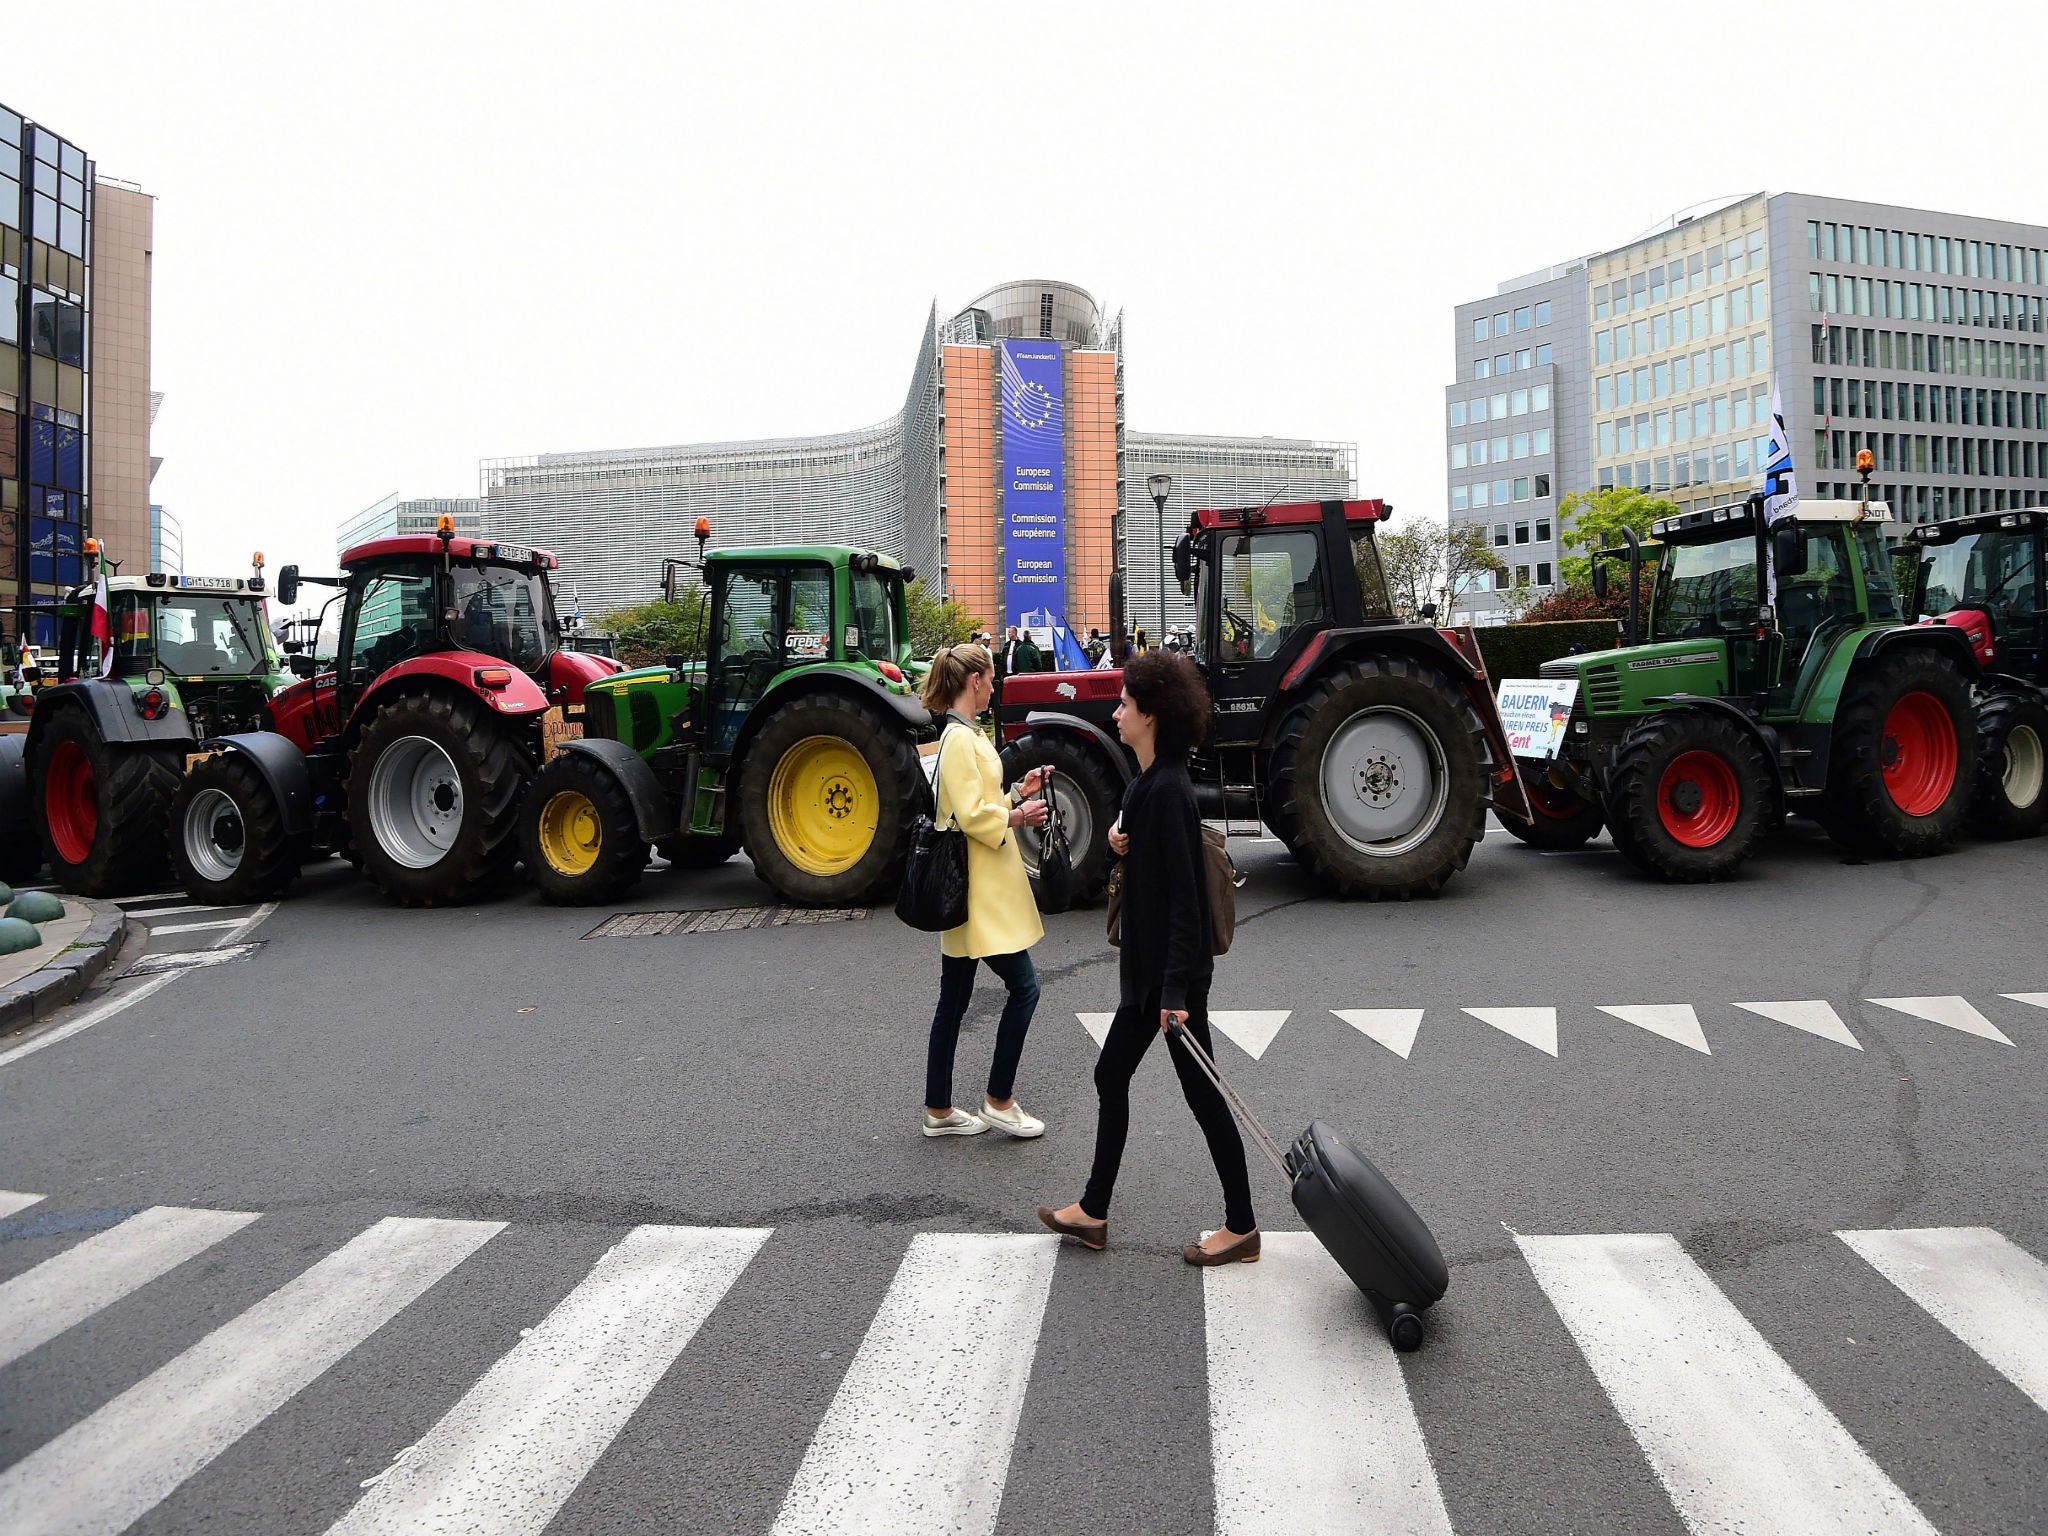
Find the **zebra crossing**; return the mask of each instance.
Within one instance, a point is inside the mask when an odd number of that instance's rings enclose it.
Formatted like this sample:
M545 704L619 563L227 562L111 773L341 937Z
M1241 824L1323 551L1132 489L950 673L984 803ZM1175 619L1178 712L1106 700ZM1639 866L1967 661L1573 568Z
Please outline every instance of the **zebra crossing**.
M1560 1014L1573 1012L1554 1006L1513 1005L1426 1009L1421 1007L1332 1009L1327 1012L1404 1061L1411 1060L1427 1018L1434 1014L1433 1029L1441 1029L1445 1019L1470 1018L1555 1059L1561 1057ZM1999 1045L2015 1048L2018 1043L1983 1011L1986 1006L1998 1012L1998 1004L1988 1000L1981 1006L1960 995L1871 997L1863 1000L1883 1009ZM1706 1057L1714 1054L1700 1017L1701 1004L1598 1004L1578 1012L1605 1015ZM1865 1048L1832 1001L1824 998L1780 1001L1733 1002L1723 1005L1860 1052ZM1259 1061L1298 1012L1290 1009L1211 1009L1210 1024L1252 1058ZM2020 1015L2048 1009L2048 992L2014 992L1997 994ZM1115 1016L1108 1012L1082 1012L1075 1015L1099 1049Z
M1690 1531L1931 1532L1938 1528L1769 1335L1671 1233L1513 1234L1513 1252L1665 1494L1672 1514ZM746 1309L787 1282L771 1229L644 1224L624 1233L454 1401L326 1526L332 1533L544 1531L720 1309ZM1095 1261L1040 1233L922 1232L911 1237L779 1502L773 1533L995 1532L1006 1488L1040 1470L1012 1464L1061 1270ZM1269 1231L1263 1260L1199 1276L1215 1530L1229 1534L1454 1532L1448 1477L1473 1454L1467 1425L1425 1415L1409 1385L1431 1356L1397 1357L1350 1284L1309 1233ZM380 1218L0 1470L0 1528L14 1536L119 1532L136 1523L431 1291L459 1284L463 1267L508 1229L507 1222L392 1215ZM1865 1267L1915 1309L1915 1325L1961 1346L2025 1397L2027 1422L2004 1426L2017 1457L2048 1429L2048 1264L2009 1237L1984 1227L1843 1230L1821 1240L1843 1265ZM109 1307L162 1304L173 1287L222 1287L260 1213L161 1206L126 1215L0 1282L0 1373L13 1371ZM1456 1276L1432 1326L1455 1331L1460 1288ZM0 1213L47 1205L40 1196L0 1191ZM292 1460L317 1463L322 1448L307 1445ZM22 1379L0 1374L0 1400Z

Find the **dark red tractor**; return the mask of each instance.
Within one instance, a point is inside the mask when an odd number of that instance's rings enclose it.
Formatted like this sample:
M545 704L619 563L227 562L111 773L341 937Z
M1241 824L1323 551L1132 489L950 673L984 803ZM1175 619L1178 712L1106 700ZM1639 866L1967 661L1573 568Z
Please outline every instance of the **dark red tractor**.
M1173 552L1176 574L1198 609L1194 660L1205 675L1214 705L1209 730L1191 765L1209 816L1264 824L1322 884L1342 895L1404 900L1437 891L1468 862L1489 808L1527 821L1529 811L1471 635L1396 619L1374 540L1391 509L1370 499L1199 512ZM1054 768L1053 793L1071 842L1078 900L1099 895L1108 872L1107 835L1137 765L1111 720L1122 685L1120 670L1022 674L1005 679L997 710L1009 778L1043 762ZM1021 838L1027 865L1035 874L1035 834Z
M339 577L302 577L294 566L280 572L278 600L289 607L302 581L340 588L323 613L314 654L292 653L288 663L301 680L269 701L270 730L203 740L173 802L170 838L173 863L190 893L211 902L245 902L281 892L308 857L343 852L389 897L410 906L466 902L510 881L517 856L515 809L545 755L546 722L572 733L587 683L620 670L615 660L566 649L549 588L554 555L490 539L456 536L446 517L438 534L384 538L347 551Z

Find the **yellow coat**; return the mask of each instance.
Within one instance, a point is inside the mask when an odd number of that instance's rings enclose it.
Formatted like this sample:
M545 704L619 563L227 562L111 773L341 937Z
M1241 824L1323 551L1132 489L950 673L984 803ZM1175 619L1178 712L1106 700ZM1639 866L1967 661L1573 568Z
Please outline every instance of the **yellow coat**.
M968 921L941 934L942 954L952 957L979 957L1020 952L1036 944L1044 933L1014 832L1007 824L1012 802L1002 786L1002 767L996 751L984 735L950 718L941 739L936 820L941 827L957 824L968 840Z

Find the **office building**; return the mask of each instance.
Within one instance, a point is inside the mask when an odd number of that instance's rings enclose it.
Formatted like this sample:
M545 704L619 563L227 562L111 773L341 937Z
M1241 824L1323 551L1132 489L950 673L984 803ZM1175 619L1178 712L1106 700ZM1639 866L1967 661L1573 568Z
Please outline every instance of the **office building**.
M181 524L159 504L151 503L150 508L150 540L148 569L175 576L184 574Z
M454 532L465 537L478 535L485 530L484 504L480 498L426 498L402 500L394 492L344 521L337 530L336 559L352 548L374 540L402 535L430 534L436 532L443 514L454 517Z
M652 598L658 589L660 555L688 553L695 519L711 520L714 547L832 541L875 548L912 564L934 590L961 601L993 625L1049 614L1080 630L1109 626L1109 577L1124 569L1130 622L1156 628L1159 619L1157 525L1144 480L1156 471L1177 477L1166 520L1169 545L1195 507L1354 494L1353 446L1294 439L1181 436L1126 432L1124 317L1107 315L1087 291L1053 279L999 284L945 318L934 305L915 338L903 406L881 423L834 435L488 459L481 465L483 514L493 532L557 552L588 617ZM1169 583L1167 619L1185 623L1188 611Z
M1513 611L1497 586L1550 587L1558 577L1557 499L1573 491L1620 485L1640 487L1687 509L1737 499L1761 485L1773 378L1778 382L1802 495L1827 498L1857 495L1856 454L1868 448L1876 463L1870 495L1889 501L1903 524L2048 499L2048 378L2042 308L2048 297L2048 228L1788 192L1757 195L1686 217L1632 243L1505 282L1494 296L1455 307L1457 381L1446 390L1448 511L1453 524L1481 527L1510 570L1454 597L1456 613L1491 620Z
M153 476L150 430L158 397L151 390L151 281L154 199L136 185L101 176L93 183L90 285L90 526L108 558L128 574L147 570L151 560L150 487Z

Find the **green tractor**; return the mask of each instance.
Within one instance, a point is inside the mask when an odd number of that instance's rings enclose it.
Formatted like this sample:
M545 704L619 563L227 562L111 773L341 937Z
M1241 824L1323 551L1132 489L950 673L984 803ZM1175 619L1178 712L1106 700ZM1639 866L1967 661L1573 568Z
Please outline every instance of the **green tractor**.
M694 563L708 588L709 643L701 660L688 654L591 684L584 696L583 736L562 742L525 797L519 821L528 876L548 901L567 905L610 901L640 878L652 848L676 867L719 865L743 845L759 877L783 900L802 905L852 907L888 898L900 882L912 820L931 800L916 745L932 735L932 718L918 700L904 589L915 573L883 555L837 546L726 549L703 555L708 528L700 523L698 560L665 562L664 585L673 599L676 570Z
M291 682L266 623L267 592L260 555L250 578L175 576L160 572L107 578L110 665L92 631L96 586L81 585L62 601L54 683L37 690L22 761L30 827L56 881L68 890L98 897L154 889L167 878L166 839L171 803L191 754L208 738L267 728L270 699ZM0 750L0 777L6 777L6 753Z
M1625 648L1547 661L1536 684L1503 683L1504 713L1548 687L1558 729L1509 732L1536 817L1530 826L1507 822L1509 832L1541 848L1577 847L1604 826L1629 862L1668 881L1699 882L1730 876L1787 812L1817 819L1838 843L1856 851L1919 857L1943 851L1958 837L1969 812L1978 754L1971 690L1980 668L1963 633L1950 627L1908 625L1885 537L1886 504L1863 501L1805 501L1773 524L1759 495L1666 519L1653 528L1661 547L1644 644L1632 612ZM1608 560L1627 554L1632 604L1642 549L1632 536L1627 549L1598 552L1593 580L1604 595Z

